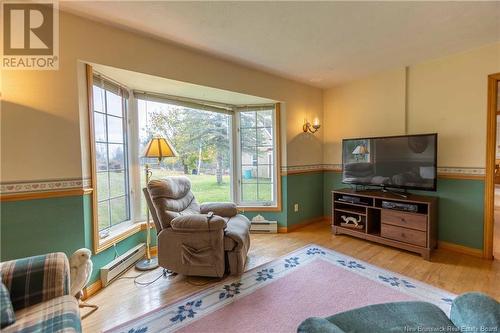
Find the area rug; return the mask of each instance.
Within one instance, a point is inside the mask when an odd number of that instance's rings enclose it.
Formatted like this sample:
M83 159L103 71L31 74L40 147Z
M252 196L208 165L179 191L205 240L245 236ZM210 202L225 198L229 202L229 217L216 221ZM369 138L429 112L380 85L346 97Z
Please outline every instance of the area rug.
M246 272L240 277L227 279L220 283L172 304L162 307L110 330L107 332L142 333L169 332L175 331L184 332L295 332L298 325L305 319L312 316L323 317L362 306L386 302L418 300L434 303L448 314L455 295L445 291L325 248L315 245L310 245Z

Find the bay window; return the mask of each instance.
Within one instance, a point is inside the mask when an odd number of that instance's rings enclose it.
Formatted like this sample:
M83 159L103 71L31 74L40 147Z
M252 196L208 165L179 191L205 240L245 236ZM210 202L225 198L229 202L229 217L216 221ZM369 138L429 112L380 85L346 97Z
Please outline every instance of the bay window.
M92 107L91 114L91 135L93 147L93 179L95 208L94 223L100 242L109 243L122 226L145 220L146 205L141 190L145 185L144 167L147 162L152 171L152 180L174 175L183 175L189 177L192 183L192 190L199 202L220 201L234 201L241 209L258 210L280 210L278 191L279 184L277 138L277 111L274 104L246 106L230 105L185 98L139 92L130 92L125 88L96 75L91 88ZM141 156L146 144L155 136L166 137L179 154L174 158L167 158L160 162L155 159L147 160Z
M277 204L277 181L278 173L276 165L276 114L275 105L252 106L248 107L207 105L200 101L194 102L136 92L140 143L142 148L156 134L169 139L179 154L176 159L162 161L161 165L156 161L147 161L153 168L153 178L159 178L169 175L185 175L191 179L193 192L200 202L213 201L233 201L242 207L250 207L273 206Z

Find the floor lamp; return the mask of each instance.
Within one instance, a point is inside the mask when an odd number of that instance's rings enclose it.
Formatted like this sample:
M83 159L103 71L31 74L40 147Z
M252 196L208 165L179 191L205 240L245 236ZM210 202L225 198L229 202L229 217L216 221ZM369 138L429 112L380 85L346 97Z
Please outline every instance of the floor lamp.
M146 147L143 157L146 158L157 158L159 163L160 163L163 158L168 157L176 157L177 153L168 140L160 137L154 137L149 142ZM150 248L151 239L150 230L150 215L149 208L147 208L147 217L146 221L147 225L146 246L146 258L138 262L135 267L139 270L145 271L154 269L158 267L158 257L151 257ZM148 162L145 165L146 187L149 182L152 174Z

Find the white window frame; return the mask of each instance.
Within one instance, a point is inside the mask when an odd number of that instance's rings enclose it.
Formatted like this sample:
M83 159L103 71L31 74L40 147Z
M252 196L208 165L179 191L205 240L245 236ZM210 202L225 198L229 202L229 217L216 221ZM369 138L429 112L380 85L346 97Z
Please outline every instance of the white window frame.
M255 106L247 107L239 107L235 110L233 118L234 122L233 131L233 136L235 136L234 145L233 144L234 158L233 162L236 172L236 177L233 177L233 185L236 190L233 194L233 199L241 209L259 207L278 207L278 187L280 183L277 178L280 177L278 167L278 145L277 114L276 106ZM273 201L243 201L242 198L242 159L240 121L240 112L263 111L268 111L272 110L273 147L273 162L272 195Z
M134 206L136 201L136 194L134 190L136 188L134 175L137 174L137 166L134 161L133 157L138 153L132 138L134 131L131 126L134 122L130 119L136 114L134 103L131 104L133 97L129 89L117 82L105 76L93 71L92 66L86 64L87 98L88 106L89 136L90 160L92 187L92 208L93 249L95 254L99 253L111 247L118 242L146 228L144 223L134 223L141 221L137 217L137 210ZM96 155L94 117L94 106L93 85L100 86L94 80L95 77L102 79L108 84L119 89L123 95L126 111L124 115L124 122L126 126L124 136L126 151L123 152L127 156L128 170L127 175L129 204L129 220L120 223L109 228L109 235L102 239L99 234L97 184Z
M141 210L141 200L143 193L141 187L141 177L145 177L145 170L141 168L140 161L142 152L140 151L139 142L139 119L138 114L137 101L133 93L129 93L129 105L128 134L130 139L129 142L129 166L130 174L129 172L130 193L131 202L130 206L131 208L131 221L135 223L145 221L145 219L142 215Z
M94 120L97 113L104 116L106 137L104 141L96 141L95 125L93 128L92 134L92 142L95 152L98 144L105 144L107 153L106 161L108 165L105 172L96 169L95 173L96 177L96 182L95 187L97 191L97 178L100 173L107 173L107 190L110 191L110 173L115 170L109 168L109 163L110 159L109 152L109 145L115 143L109 140L109 119L114 118L120 119L123 133L123 141L121 144L123 147L123 161L124 163L122 171L124 175L124 185L125 191L124 195L116 198L124 197L126 202L126 219L112 226L111 218L112 214L111 205L111 201L115 198L109 197L110 193L108 193L108 198L98 202L98 207L101 202L108 202L108 215L110 226L98 232L109 232L115 228L119 228L118 226L130 221L132 216L130 190L131 190L130 177L130 170L128 124L128 104L129 106L128 94L122 87L116 86L108 80L97 74L96 73L92 88L97 87L103 91L104 99L101 100L103 109L102 111L96 111L94 106L91 113ZM108 92L120 97L121 109L122 116L116 116L109 113L107 99ZM97 153L91 157L97 162ZM94 100L97 97L93 95ZM99 83L95 82L99 79Z

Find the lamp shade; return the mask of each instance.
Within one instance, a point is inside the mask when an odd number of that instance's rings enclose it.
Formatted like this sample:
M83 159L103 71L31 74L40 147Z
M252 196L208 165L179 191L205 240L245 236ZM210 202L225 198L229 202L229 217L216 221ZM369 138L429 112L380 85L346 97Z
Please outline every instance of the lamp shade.
M363 144L356 146L356 147L352 153L352 154L357 155L365 155L369 153L367 147L364 145Z
M144 152L143 157L150 158L158 158L159 161L165 157L175 157L178 155L177 153L171 144L166 138L156 137L151 139L148 143Z

